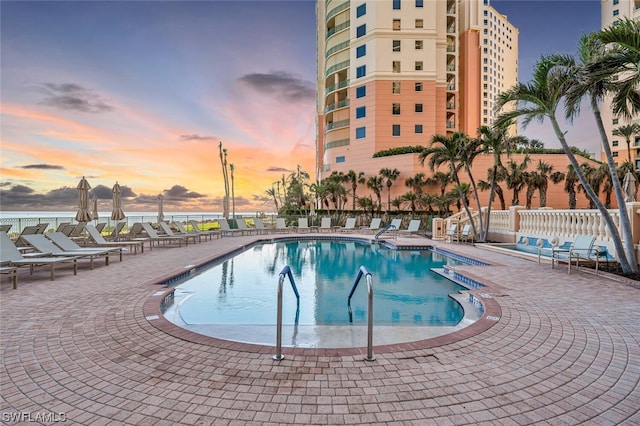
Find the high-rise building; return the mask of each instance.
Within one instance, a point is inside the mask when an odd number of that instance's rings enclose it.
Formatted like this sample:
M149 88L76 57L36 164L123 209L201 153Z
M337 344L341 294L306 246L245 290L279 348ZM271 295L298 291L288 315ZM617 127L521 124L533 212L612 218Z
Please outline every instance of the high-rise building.
M446 134L458 131L475 136L479 126L493 124L495 108L499 93L517 83L518 31L507 19L490 5L488 0L318 0L317 5L317 175L323 179L335 171L346 173L349 169L375 175L383 167L399 168L404 178L426 170L417 162L417 153L374 159L374 153L395 148L428 144L434 134Z
M633 123L640 125L640 116L637 115L630 120L614 115L612 109L611 102L611 98L605 98L600 108L604 127L610 144L613 157L616 164L620 165L626 161L631 161L634 165L636 169L640 169L640 134L632 135L630 139L630 149L628 149L626 137L614 134L614 131L622 126L626 126ZM603 29L609 27L618 20L625 18L629 18L640 22L640 0L601 0L601 26ZM602 161L607 160L603 150L601 155Z

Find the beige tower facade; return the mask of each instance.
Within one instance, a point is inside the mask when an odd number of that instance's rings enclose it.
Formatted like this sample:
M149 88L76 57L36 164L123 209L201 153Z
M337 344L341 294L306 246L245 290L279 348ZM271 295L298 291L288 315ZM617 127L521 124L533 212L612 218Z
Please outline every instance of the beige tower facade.
M321 180L335 171L346 173L348 169L374 176L382 167L397 168L401 173L400 181L426 169L418 163L416 154L374 158L376 152L393 148L428 144L434 134L445 134L460 130L474 136L480 125L492 125L497 95L517 82L517 30L485 0L318 0L317 6L317 175Z
M630 149L628 149L626 138L623 136L614 135L615 129L633 123L640 125L640 116L637 115L630 120L619 117L613 114L610 99L605 99L601 106L601 113L604 126L610 144L613 157L616 164L620 165L630 159L636 169L640 169L640 134L634 135L630 141ZM607 28L620 19L629 18L640 22L640 0L601 0L601 28ZM603 150L601 154L601 158L604 162L606 158Z

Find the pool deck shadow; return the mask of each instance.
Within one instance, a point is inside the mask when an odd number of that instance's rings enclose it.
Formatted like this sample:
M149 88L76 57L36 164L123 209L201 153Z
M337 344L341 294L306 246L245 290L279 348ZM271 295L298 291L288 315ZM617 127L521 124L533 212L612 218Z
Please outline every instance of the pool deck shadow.
M479 320L492 324L482 329L465 328L465 336L443 336L418 342L374 348L375 361L363 361L364 348L327 350L284 348L285 359L273 361L274 347L243 344L157 328L158 295L166 290L157 281L250 243L261 235L224 238L183 247L157 248L90 271L87 264L80 264L77 277L66 265L58 269L55 282L48 279L48 270L20 271L17 291L5 277L0 284L1 376L1 411L5 424L14 419L53 419L61 415L72 424L450 424L640 424L640 292L637 283L598 276L582 271L568 275L565 265L558 268L464 244L442 243L419 237L399 237L397 243L433 245L486 262L493 266L458 266L455 270L486 284L483 301L499 310L497 315Z

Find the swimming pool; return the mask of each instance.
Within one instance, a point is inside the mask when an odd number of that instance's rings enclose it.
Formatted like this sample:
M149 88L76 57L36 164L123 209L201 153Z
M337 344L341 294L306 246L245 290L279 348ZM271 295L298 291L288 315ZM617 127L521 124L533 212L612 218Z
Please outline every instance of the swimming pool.
M379 344L415 340L445 333L460 327L465 313L459 299L448 296L466 290L463 286L432 272L430 268L440 268L447 265L460 265L462 261L427 250L396 250L372 243L350 240L330 240L302 239L257 244L232 257L218 261L174 283L174 302L164 313L167 319L182 327L199 333L231 340L273 345L275 332L278 275L285 265L290 266L300 297L299 306L289 283L285 282L283 297L283 331L285 346L300 346L335 347L352 346L365 327L367 316L367 293L364 279L351 300L352 318L349 314L347 299L360 266L365 266L373 276L374 298L374 322ZM380 339L385 331L392 336Z

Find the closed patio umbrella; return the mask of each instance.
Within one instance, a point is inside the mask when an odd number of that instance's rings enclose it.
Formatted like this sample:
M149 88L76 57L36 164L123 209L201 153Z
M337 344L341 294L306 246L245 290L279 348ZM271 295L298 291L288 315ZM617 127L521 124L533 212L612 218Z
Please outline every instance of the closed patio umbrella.
M83 176L77 187L79 192L78 201L78 208L79 208L75 217L76 221L85 223L91 221L91 214L89 211L89 201L88 192L91 187L85 177Z
M113 208L111 216L111 219L115 221L120 221L126 217L121 207L121 189L120 185L116 182L112 189L113 197Z
M631 171L628 171L625 176L623 183L623 190L625 194L625 202L629 202L636 201L636 179L634 175Z
M160 222L164 220L163 205L163 197L160 193L158 196L158 222Z
M91 216L92 214L92 219L97 223L98 219L99 221L98 204L98 200L97 196L94 195L92 198L91 202L92 206L92 211Z

